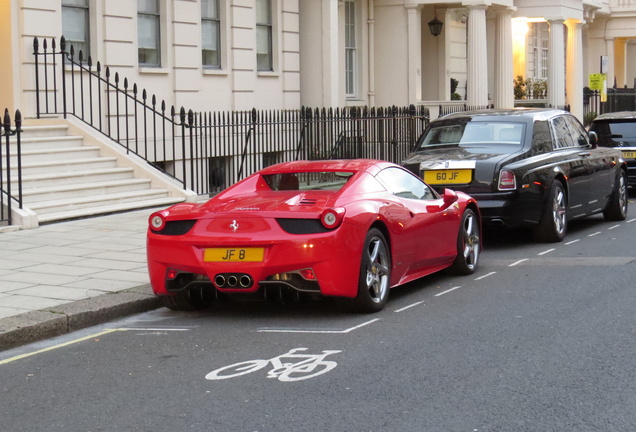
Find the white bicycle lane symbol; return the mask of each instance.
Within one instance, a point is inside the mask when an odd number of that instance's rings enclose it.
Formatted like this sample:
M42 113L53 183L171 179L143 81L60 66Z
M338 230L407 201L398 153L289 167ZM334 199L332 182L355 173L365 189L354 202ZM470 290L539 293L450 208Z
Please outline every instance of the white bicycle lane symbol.
M340 353L340 350L327 350L322 352L322 354L305 354L297 352L307 350L307 348L295 348L286 353L267 360L263 359L257 359L237 363L217 369L207 374L205 378L208 380L219 380L237 377L257 371L265 367L271 363L273 369L268 372L267 378L278 378L279 381L286 382L290 382L303 380L315 377L328 372L336 367L337 363L334 361L324 360L328 355ZM293 361L283 361L289 359Z

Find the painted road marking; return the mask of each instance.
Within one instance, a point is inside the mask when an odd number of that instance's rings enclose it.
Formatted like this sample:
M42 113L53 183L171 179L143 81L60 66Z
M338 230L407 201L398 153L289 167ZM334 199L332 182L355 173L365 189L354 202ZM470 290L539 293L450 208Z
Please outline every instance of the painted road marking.
M419 301L417 302L412 304L401 308L394 311L397 313L399 313L401 312L409 309L424 303L424 301Z
M282 382L290 382L303 380L316 377L330 371L338 365L335 361L325 360L328 355L341 353L341 350L326 350L319 354L311 354L299 353L299 351L305 351L307 348L302 347L293 349L286 353L269 359L258 359L245 361L222 367L211 372L206 375L204 379L211 380L220 380L237 377L257 371L271 364L273 367L267 374L267 378L275 378Z
M599 232L596 232L588 235L588 237L593 237L597 235L601 234L600 230Z
M549 253L554 251L555 249L556 248L553 248L549 249L545 251L538 253L537 255L541 256Z
M458 289L462 287L461 286L457 286L452 288L451 288L445 291L439 293L434 296L437 297L448 293Z
M343 330L317 330L295 329L268 329L266 328L258 329L257 332L274 333L294 333L317 334L346 334L365 326L369 325L375 322L380 320L380 318L376 318L371 320L347 329Z
M474 279L476 281L478 281L484 279L493 275L497 273L498 272L491 272L487 274Z
M523 258L525 259L521 259L509 265L509 267L513 267L518 265L522 263L523 262L528 261L528 258Z
M580 239L576 239L565 243L565 245L570 245L576 243L580 241Z
M76 339L49 347L9 358L4 360L0 360L0 365L7 364L19 360L50 351L68 346L91 339L95 339L108 334L117 332L136 331L187 331L190 329L159 329L137 328L119 328L115 329L108 329L98 333Z

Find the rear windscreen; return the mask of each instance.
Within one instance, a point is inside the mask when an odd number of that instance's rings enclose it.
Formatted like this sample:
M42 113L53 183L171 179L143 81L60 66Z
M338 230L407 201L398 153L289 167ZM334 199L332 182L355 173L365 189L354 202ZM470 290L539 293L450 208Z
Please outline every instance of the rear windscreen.
M469 122L465 123L445 123L430 128L420 143L419 150L435 147L451 146L468 147L472 146L503 147L513 146L513 152L515 147L521 147L523 140L525 129L525 124L521 123L503 122Z
M263 177L271 189L276 191L289 190L329 190L336 191L341 189L354 174L351 172L345 172L336 171L332 172L302 172L273 174L263 175Z

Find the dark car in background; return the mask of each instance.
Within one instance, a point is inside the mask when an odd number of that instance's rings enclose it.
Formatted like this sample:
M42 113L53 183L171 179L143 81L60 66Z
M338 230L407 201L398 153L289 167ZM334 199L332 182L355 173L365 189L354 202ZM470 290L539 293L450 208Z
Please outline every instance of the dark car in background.
M603 114L595 118L590 126L590 131L595 132L598 137L598 145L604 147L612 147L620 150L627 164L628 170L628 182L629 186L636 187L636 112L632 111L619 112Z
M403 165L421 177L426 183L439 190L449 188L469 194L479 202L484 225L533 226L536 241L557 242L564 238L569 220L602 212L607 220L625 220L627 212L627 166L620 151L596 145L594 136L590 137L579 121L568 112L554 109L514 109L510 110L481 110L451 114L432 121Z

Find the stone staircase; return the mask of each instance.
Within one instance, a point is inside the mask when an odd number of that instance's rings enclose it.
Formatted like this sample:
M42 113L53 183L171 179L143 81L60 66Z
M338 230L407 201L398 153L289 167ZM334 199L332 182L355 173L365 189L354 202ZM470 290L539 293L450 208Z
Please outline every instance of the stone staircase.
M151 178L139 178L134 175L140 171L130 166L122 166L121 160L114 156L103 156L99 145L86 145L83 136L70 135L68 124L40 125L23 126L22 139L22 169L23 201L25 206L37 215L38 223L42 223L152 207L167 206L184 200L184 196L176 196L167 189L153 187ZM14 157L12 161L12 179L18 177L15 169L17 162Z

